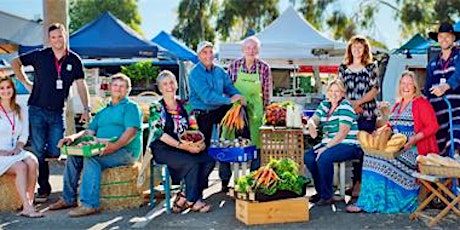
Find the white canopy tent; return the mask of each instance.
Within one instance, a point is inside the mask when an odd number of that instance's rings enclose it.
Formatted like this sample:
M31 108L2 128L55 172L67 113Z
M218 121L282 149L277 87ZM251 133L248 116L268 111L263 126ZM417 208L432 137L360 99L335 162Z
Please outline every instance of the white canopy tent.
M290 6L274 21L262 31L254 36L260 39L262 45L260 55L260 57L266 61L274 68L290 68L296 65L338 65L343 60L343 56L346 44L332 40L326 37L318 31L309 23L291 6ZM224 62L241 57L241 41L234 43L224 43L220 45L220 59ZM317 56L312 53L317 51Z

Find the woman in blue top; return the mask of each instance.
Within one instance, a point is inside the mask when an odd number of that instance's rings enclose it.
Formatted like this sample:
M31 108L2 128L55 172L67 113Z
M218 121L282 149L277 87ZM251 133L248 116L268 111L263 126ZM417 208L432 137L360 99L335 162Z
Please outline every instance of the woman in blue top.
M150 110L151 135L152 139L150 146L156 162L162 164L166 164L171 173L173 181L177 182L184 178L185 186L185 194L179 193L174 202L173 212L181 212L186 208L190 207L192 211L202 212L206 212L210 211L210 205L207 205L202 199L203 190L208 186L208 178L214 166L215 160L204 151L204 146L200 148L195 145L179 142L179 135L190 129L198 129L197 123L194 116L188 113L184 106L184 102L179 100L175 96L178 88L176 78L172 72L164 70L157 76L157 86L164 97L158 102L152 103Z
M356 119L356 115L350 102L345 97L345 86L341 80L335 79L328 84L326 96L326 100L319 105L314 114L308 121L308 127L311 137L316 138L317 134L317 127L322 130L323 135L321 143L308 150L304 155L304 161L307 167L312 174L317 194L311 197L310 201L319 205L327 205L332 203L333 190L332 186L333 178L333 163L345 161L353 159L360 159L362 152L358 145L357 136L358 129Z

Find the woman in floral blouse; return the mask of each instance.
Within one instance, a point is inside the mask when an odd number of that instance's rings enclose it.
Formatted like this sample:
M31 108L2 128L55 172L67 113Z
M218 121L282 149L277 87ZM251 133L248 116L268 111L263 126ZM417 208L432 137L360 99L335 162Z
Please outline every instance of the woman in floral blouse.
M210 205L206 204L202 199L203 190L208 186L208 178L214 166L214 159L210 157L204 150L204 146L200 148L194 145L179 142L179 135L187 130L199 128L193 115L188 114L184 106L184 102L179 100L175 97L178 86L175 75L169 71L162 71L157 78L157 83L159 90L163 96L161 100L152 104L150 110L150 119L152 140L150 146L156 162L162 164L166 164L171 173L172 181L177 182L183 179L185 182L185 194L179 193L174 202L173 212L181 212L187 208L197 212L206 212L210 211Z
M376 106L377 108L376 97L380 87L380 83L378 75L378 70L377 66L373 61L370 44L364 36L356 35L351 38L347 46L344 63L340 65L338 76L345 83L346 91L346 97L350 100L355 111L358 115L357 121L359 130L363 130L371 133L375 130L376 120ZM361 180L362 158L358 164L354 164L353 179L354 188L351 195L355 197L359 195L359 185Z

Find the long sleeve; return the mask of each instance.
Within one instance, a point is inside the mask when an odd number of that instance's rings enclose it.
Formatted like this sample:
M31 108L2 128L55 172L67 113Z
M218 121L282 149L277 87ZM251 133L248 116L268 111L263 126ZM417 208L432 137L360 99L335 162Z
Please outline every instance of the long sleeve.
M149 130L149 136L150 140L149 141L150 143L158 139L163 135L164 131L165 124L166 118L166 112L163 106L159 102L155 102L150 105Z
M424 136L424 138L432 136L434 136L438 130L439 126L437 120L435 112L432 106L429 102L429 101L423 98L419 98L414 101L413 115L414 113L414 120L416 121L415 126L417 126L415 131L418 132L422 132Z
M190 80L189 82L191 91L190 94L190 98L192 105L192 107L196 108L196 100L206 105L203 106L211 105L211 107L223 105L232 103L231 102L230 98L226 96L222 93L218 94L220 90L214 88L220 85L223 87L225 93L225 87L227 87L227 84L232 84L227 74L223 70L224 77L220 76L217 72L213 74L211 73L203 73L206 71L197 69L202 67L196 67L191 71L190 76ZM215 86L211 85L210 82L215 83ZM206 79L208 78L214 78L212 79ZM222 80L222 83L218 82ZM205 109L203 108L197 108L200 109Z
M28 111L26 107L27 106L21 106L21 119L20 121L22 129L21 133L19 136L19 137L18 141L23 143L26 144L29 136L29 122Z
M457 89L460 84L460 71L457 70L460 70L460 55L458 55L456 59L452 59L455 60L455 70L456 70L453 74L447 81L447 83L450 87L453 90Z

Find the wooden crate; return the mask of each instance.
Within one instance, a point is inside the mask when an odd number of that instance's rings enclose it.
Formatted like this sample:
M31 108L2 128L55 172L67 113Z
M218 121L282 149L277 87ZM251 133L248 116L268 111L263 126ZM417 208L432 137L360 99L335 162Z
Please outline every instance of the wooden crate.
M260 127L261 147L261 165L265 165L269 163L270 159L290 158L299 164L299 169L301 174L303 175L305 171L305 166L303 161L304 149L304 138L302 129L292 129L284 128L282 129L270 127Z
M268 224L277 223L300 222L309 221L309 203L308 198L304 197L288 199L266 202L254 202L236 199L235 210L236 218L247 225Z

